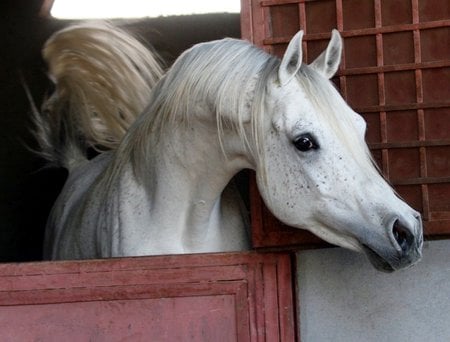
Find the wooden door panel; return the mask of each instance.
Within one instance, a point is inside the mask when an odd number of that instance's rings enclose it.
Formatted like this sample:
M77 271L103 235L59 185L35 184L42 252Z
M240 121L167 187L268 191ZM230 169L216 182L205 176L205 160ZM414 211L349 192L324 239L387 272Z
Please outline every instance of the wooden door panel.
M295 329L290 256L285 254L248 252L250 253L225 253L97 260L0 265L0 324L3 336L8 340L81 341L89 340L102 341L186 341L295 341Z

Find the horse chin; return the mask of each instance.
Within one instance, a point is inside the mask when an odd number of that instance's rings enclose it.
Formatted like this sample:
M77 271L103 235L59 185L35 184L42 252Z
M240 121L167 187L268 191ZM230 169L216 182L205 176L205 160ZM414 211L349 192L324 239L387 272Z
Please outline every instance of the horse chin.
M363 245L363 247L364 251L372 265L378 270L383 272L390 273L394 272L395 270L391 265L391 264L384 259L377 253L366 245Z

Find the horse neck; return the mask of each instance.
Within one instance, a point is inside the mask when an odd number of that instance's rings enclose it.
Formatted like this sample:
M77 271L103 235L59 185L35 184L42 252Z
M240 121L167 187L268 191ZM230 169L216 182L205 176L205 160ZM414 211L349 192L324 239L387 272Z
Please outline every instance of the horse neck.
M179 230L173 233L179 236L188 236L188 243L200 243L207 230L220 228L222 207L221 198L222 192L233 176L240 170L248 166L248 162L230 149L231 144L225 142L223 147L229 151L226 158L219 144L217 129L206 124L190 127L181 125L176 128L169 126L164 127L162 133L151 137L149 142L150 146L141 179L145 187L150 204L151 220L155 222L155 226Z
M174 193L179 195L174 197L191 197L211 201L217 198L234 174L242 168L231 155L226 158L218 143L217 134L209 129L203 127L187 128L179 127L174 129L167 126L159 142L153 144L152 154L149 159L147 164L152 176L148 180L153 183L148 185L153 189L164 186L164 193Z

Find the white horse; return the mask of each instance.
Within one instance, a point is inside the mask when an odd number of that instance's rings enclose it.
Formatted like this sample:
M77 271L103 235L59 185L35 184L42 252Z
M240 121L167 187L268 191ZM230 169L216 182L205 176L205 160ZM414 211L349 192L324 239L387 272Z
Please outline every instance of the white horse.
M341 56L342 42L337 31L333 31L331 40L326 50L310 65L302 64L301 31L291 40L282 61L244 41L229 39L200 44L183 53L163 78L157 83L148 99L148 105L131 127L117 148L88 161L70 135L63 146L47 145L47 151L58 151L50 157L61 161L69 169L69 178L53 209L48 223L45 248L46 257L54 259L92 258L246 250L250 247L245 214L233 188L226 186L234 174L246 168L255 170L260 193L273 214L288 225L309 230L330 243L366 253L374 265L381 270L392 271L412 265L420 259L423 239L420 215L397 196L375 167L364 139L366 125L363 119L349 108L328 79L337 71ZM54 118L68 127L75 125L57 115L39 120L41 125L52 127ZM53 130L42 128L40 142L59 141L51 138Z

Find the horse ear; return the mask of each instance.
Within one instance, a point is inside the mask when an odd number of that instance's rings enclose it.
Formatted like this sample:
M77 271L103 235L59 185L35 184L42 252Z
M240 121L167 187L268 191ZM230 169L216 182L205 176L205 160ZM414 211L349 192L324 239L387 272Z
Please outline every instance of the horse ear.
M302 43L303 31L299 31L291 40L283 57L279 68L278 75L279 81L281 85L285 85L296 75L302 64Z
M342 50L342 40L340 35L338 31L334 29L332 32L332 36L330 41L325 51L324 51L309 65L324 76L329 79L334 76L334 75L338 69L341 60Z

